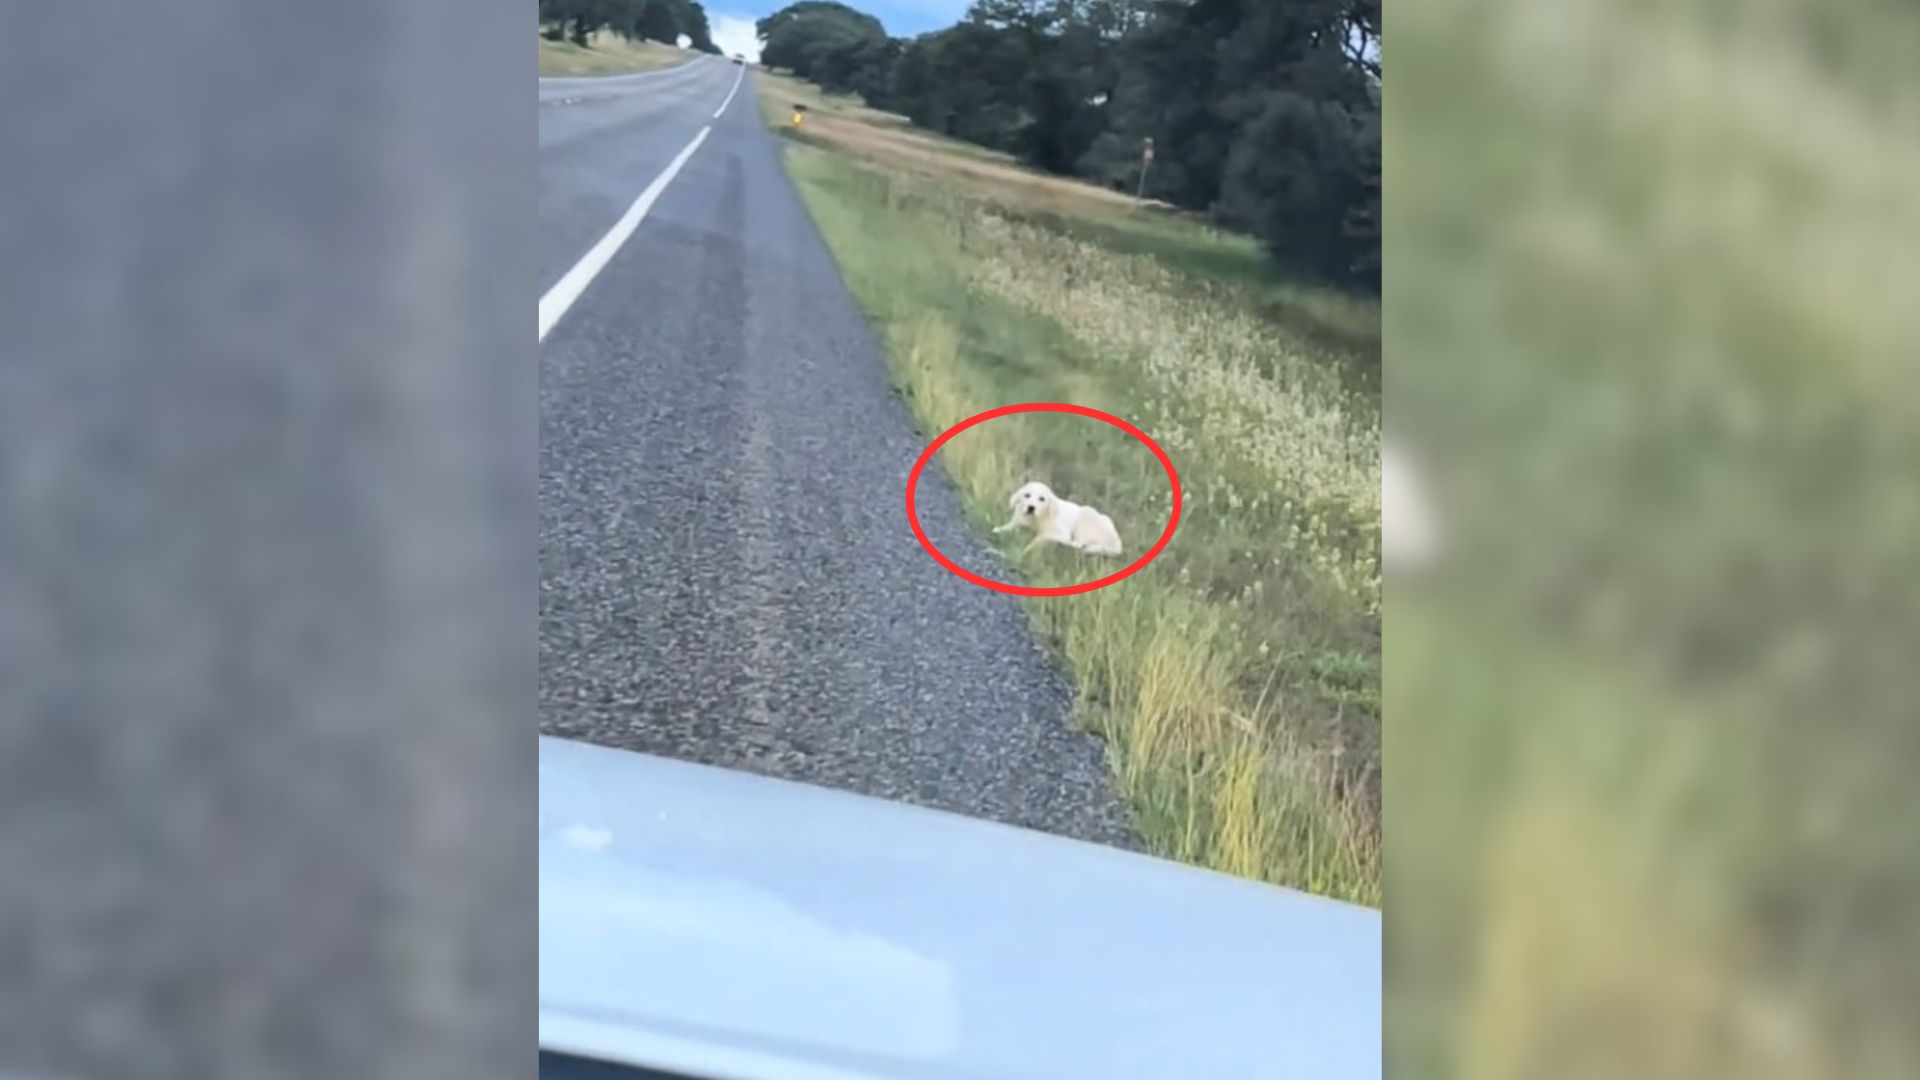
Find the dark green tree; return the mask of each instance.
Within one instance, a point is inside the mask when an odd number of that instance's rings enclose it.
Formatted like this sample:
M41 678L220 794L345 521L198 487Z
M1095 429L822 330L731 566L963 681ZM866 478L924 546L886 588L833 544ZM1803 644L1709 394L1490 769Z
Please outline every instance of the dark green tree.
M1142 141L1152 138L1156 151L1146 193L1257 236L1278 262L1303 274L1377 289L1380 235L1380 0L976 0L956 26L904 42L889 39L878 21L842 3L802 0L760 21L766 63L906 115L919 125L1015 154L1032 165L1132 191L1140 181Z
M875 106L888 107L894 96L895 68L902 51L901 43L888 37L878 20L840 4L808 1L782 9L756 24L763 37L762 62L769 66L785 69L835 92L856 93Z
M690 39L692 48L708 54L718 55L721 51L712 38L709 18L704 6L699 0L683 0L685 11L681 24L683 30Z
M541 36L552 41L561 41L566 39L568 0L539 0L538 14Z
M757 21L756 30L761 38L770 41L776 32L789 22L820 16L824 16L861 27L872 36L885 37L887 32L877 18L832 0L802 0L777 11Z
M1121 187L1138 180L1140 140L1153 137L1158 154L1147 185L1149 194L1214 216L1221 224L1254 233L1283 265L1312 276L1362 285L1378 280L1378 4L1368 0L1162 0L1124 41L1108 126L1077 164L1084 175Z
M673 0L640 0L631 24L632 36L647 40L676 45L681 31L680 12Z

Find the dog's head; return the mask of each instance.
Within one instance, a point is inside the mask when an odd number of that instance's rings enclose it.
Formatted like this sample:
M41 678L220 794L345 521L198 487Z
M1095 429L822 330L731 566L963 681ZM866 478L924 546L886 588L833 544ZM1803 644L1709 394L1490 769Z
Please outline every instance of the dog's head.
M1010 498L1010 505L1017 517L1045 520L1052 512L1055 505L1055 496L1045 484L1037 482L1029 482L1015 491Z

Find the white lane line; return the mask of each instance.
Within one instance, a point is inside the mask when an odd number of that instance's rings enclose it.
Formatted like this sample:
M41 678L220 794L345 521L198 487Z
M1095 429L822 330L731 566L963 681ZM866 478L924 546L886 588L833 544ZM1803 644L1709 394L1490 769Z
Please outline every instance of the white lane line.
M608 233L581 257L539 300L539 340L542 341L638 227L662 193L712 131L709 126L704 128L648 186Z
M713 115L713 119L719 119L733 99L744 77L745 67L741 66L737 74L735 82L728 95Z

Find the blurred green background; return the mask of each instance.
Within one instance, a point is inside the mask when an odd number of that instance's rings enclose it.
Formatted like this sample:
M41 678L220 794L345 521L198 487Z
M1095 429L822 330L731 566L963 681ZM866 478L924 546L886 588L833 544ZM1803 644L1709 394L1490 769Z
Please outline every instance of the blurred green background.
M1920 187L1920 6L1910 2L1426 0L1394 6L1386 35L1386 431L1417 463L1441 524L1441 555L1421 570L1389 573L1385 605L1388 1063L1397 1078L1920 1077L1920 817L1912 794L1920 758Z

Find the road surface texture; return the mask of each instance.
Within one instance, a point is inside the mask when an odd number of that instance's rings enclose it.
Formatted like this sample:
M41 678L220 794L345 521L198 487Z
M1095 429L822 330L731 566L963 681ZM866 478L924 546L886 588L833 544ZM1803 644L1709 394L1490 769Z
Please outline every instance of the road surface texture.
M712 129L628 240L543 340L540 357L540 725L552 734L858 791L1101 842L1132 845L1097 742L1070 723L1071 689L1037 643L1015 599L964 583L934 564L910 534L903 505L905 475L924 443L889 384L882 354L780 162L780 141L759 122L750 73L717 119L743 69L717 59L636 79L542 81L540 116L540 289L549 291L708 124ZM946 481L930 472L918 496L926 532L944 551L989 560Z

